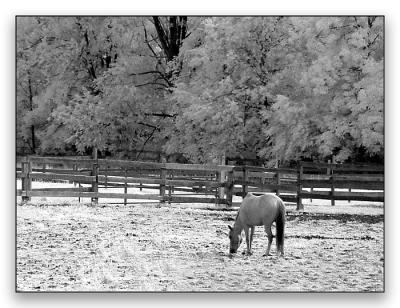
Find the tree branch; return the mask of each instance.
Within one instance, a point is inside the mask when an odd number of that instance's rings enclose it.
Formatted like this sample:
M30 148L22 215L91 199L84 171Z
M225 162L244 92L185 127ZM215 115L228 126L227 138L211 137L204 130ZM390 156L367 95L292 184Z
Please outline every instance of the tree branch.
M137 73L132 73L128 75L130 76L137 76L151 74L155 74L164 75L159 71L154 70L150 71Z
M158 85L164 87L166 89L170 88L168 87L170 86L161 83L155 82L150 82L146 83L137 85L134 86L136 87L140 87L150 85Z
M136 123L144 126L152 128L158 131L160 131L160 128L157 126L150 124L149 124L142 122L138 122Z
M142 20L142 23L144 31L145 38L145 42L148 47L153 55L157 58L158 58L157 54L155 52L152 47L151 48L150 41L148 39L147 31L145 26Z
M157 70L154 70L145 72L137 73L132 73L128 75L131 76L138 76L152 74L157 74L160 76L153 81L156 85L158 80L163 80L167 83L168 87L172 87L173 85L165 74Z
M168 114L164 112L154 112L152 113L144 113L145 116L153 116L167 118L174 118L179 114ZM133 116L138 116L138 115L132 108L128 102L127 104L128 107L131 111ZM149 124L146 126L150 125L152 124ZM141 123L143 123L142 121Z
M156 129L155 127L149 136L145 141L139 153L137 154L136 158L137 160L142 152L143 152L146 145L150 140L153 136L156 130Z
M145 113L145 115L148 115L160 117L167 118L167 117L172 118L176 117L179 114L169 114L162 112L160 113Z

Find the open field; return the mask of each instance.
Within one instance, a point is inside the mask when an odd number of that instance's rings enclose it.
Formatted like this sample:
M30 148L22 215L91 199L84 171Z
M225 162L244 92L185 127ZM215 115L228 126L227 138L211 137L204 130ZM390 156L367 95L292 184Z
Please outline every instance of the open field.
M306 213L298 213L288 206L285 246L285 258L275 257L275 242L272 248L272 256L262 258L267 240L262 227L256 228L252 256L237 255L230 257L228 253L229 242L225 233L228 224L232 224L236 211L211 210L187 208L178 205L157 207L151 204L123 205L100 204L95 207L75 202L52 202L35 200L30 203L17 205L17 291L306 291L329 291L382 292L384 288L383 206L370 204L329 206L305 206ZM239 251L244 249L243 243Z

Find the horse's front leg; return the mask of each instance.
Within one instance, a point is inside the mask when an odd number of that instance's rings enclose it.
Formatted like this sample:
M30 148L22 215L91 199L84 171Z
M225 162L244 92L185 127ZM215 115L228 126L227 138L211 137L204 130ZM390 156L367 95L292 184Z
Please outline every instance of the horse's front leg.
M244 227L244 228L246 243L247 249L247 253L245 254L250 255L252 254L251 249L251 244L249 231L249 227L247 226Z

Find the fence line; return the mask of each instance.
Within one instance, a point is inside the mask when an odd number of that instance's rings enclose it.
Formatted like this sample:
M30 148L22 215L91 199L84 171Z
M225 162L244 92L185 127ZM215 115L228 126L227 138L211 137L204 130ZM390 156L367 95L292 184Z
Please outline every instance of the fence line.
M149 199L164 202L203 202L221 204L227 204L232 201L222 196L220 192L226 187L226 181L218 178L219 173L233 170L232 166L197 165L169 163L161 163L100 159L96 160L87 158L83 159L76 158L42 157L31 156L20 159L21 168L17 168L17 177L22 179L22 189L17 191L17 195L21 195L23 200L28 200L32 197L68 197L91 198L94 203L98 202L98 198L123 198L126 205L128 199ZM64 189L32 189L32 180L52 180L75 182L79 187ZM130 187L158 189L160 194L132 194L127 192ZM124 193L99 192L99 188L124 188ZM86 184L90 186L82 188L80 184ZM37 168L41 164L46 166L42 168ZM198 194L207 195L199 198ZM51 165L57 166L52 170ZM184 195L178 194L186 191ZM37 167L32 168L33 164Z
M22 180L22 189L17 190L17 195L22 196L22 200L28 200L32 197L67 197L90 198L95 203L101 198L122 198L126 204L129 199L148 199L163 202L199 202L232 205L234 195L243 197L249 192L259 194L270 192L277 194L286 202L296 203L298 211L303 209L302 199L321 199L330 200L333 206L336 200L376 201L384 202L384 166L358 165L347 165L324 163L299 162L296 168L268 168L249 166L207 165L182 164L165 162L159 163L132 161L70 157L42 157L28 156L17 160L21 167L17 168L16 176ZM75 188L48 188L32 189L32 180L68 181L75 184ZM133 187L143 189L159 189L159 194L136 194L128 193L128 189ZM124 188L124 193L99 192L99 188ZM82 184L89 185L83 188ZM348 191L339 191L343 189Z

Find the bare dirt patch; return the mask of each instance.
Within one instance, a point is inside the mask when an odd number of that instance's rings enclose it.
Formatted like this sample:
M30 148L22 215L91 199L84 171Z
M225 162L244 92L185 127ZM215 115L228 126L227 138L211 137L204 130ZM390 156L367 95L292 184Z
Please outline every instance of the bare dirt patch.
M64 204L60 206L36 203L17 206L17 291L306 291L373 291L383 292L383 269L384 260L383 239L383 214L310 213L288 212L287 220L284 258L276 258L275 253L275 242L272 249L272 256L263 257L267 241L262 227L256 228L253 246L254 254L250 256L237 255L230 257L228 253L227 223L232 224L236 211L215 211L164 206L160 208L154 206L130 205L126 206L108 205L93 206L81 204Z

